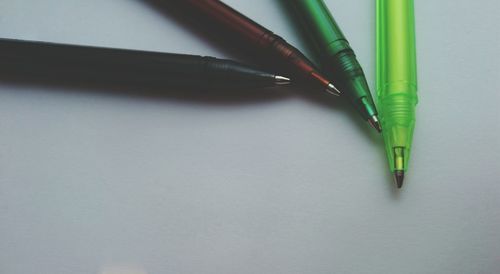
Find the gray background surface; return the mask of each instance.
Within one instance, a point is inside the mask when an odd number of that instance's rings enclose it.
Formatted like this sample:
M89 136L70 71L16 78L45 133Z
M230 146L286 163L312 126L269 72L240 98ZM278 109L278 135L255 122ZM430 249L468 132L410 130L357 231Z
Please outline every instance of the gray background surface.
M76 85L63 86L0 82L0 274L71 273L141 274L148 273L500 273L500 161L499 24L500 5L498 1L416 0L420 100L411 166L402 191L395 191L386 163L381 141L349 108L337 103L322 103L284 89L280 96L259 95L248 100L222 100L208 97L192 98L132 96ZM0 0L0 37L234 57L143 1L57 0ZM372 86L374 82L374 1L328 0L329 5L355 50ZM226 1L301 48L304 44L277 2L263 0L245 1Z

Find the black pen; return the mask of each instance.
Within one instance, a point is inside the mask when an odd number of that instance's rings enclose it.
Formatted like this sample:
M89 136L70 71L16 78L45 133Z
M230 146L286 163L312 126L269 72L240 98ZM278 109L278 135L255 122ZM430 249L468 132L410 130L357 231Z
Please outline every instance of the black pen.
M0 59L2 63L0 71L8 73L14 73L22 75L44 77L55 77L63 79L84 81L89 80L103 80L124 83L152 84L178 87L201 88L241 88L246 89L271 87L291 83L289 78L264 71L235 61L204 56L166 53L146 51L74 45L0 38Z

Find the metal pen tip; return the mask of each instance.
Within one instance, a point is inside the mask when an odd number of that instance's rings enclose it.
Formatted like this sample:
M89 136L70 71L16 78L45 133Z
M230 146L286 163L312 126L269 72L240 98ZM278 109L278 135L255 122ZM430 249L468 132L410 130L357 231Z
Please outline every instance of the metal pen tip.
M398 188L401 188L403 184L404 176L404 171L402 170L396 170L394 173L395 180Z
M380 133L382 132L381 124L380 123L377 116L375 115L373 116L368 119L368 123L375 129Z
M328 83L327 88L326 86L326 90L327 92L336 96L340 96L341 94L341 93L332 83Z
M284 77L285 76L276 75L274 76L275 82L275 84L278 85L286 85L291 83L291 82L290 78Z

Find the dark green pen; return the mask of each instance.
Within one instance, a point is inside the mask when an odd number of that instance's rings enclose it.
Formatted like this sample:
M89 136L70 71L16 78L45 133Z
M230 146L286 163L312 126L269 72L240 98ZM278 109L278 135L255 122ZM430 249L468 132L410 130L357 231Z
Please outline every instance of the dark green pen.
M380 132L381 128L378 118L378 114L363 71L353 51L344 35L328 10L325 4L322 0L286 0L282 3L291 5L292 9L305 28L305 33L308 33L309 38L315 46L316 51L321 59L321 64L324 74L334 80L339 89L345 94L364 120L369 122L371 126Z

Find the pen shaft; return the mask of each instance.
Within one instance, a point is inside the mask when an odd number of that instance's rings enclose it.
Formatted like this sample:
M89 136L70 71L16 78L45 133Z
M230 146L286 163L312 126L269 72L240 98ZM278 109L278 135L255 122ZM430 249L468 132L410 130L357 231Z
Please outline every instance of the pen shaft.
M415 30L413 0L378 0L377 13L378 11L377 38L377 89L381 97L396 93L402 94L410 96L415 96L417 88L416 57Z
M229 60L192 55L166 53L74 45L7 39L0 39L0 59L2 63L1 71L6 72L44 77L56 77L64 79L83 80L93 80L126 83L148 84L187 87L244 87L251 88L273 86L276 81L275 75Z

